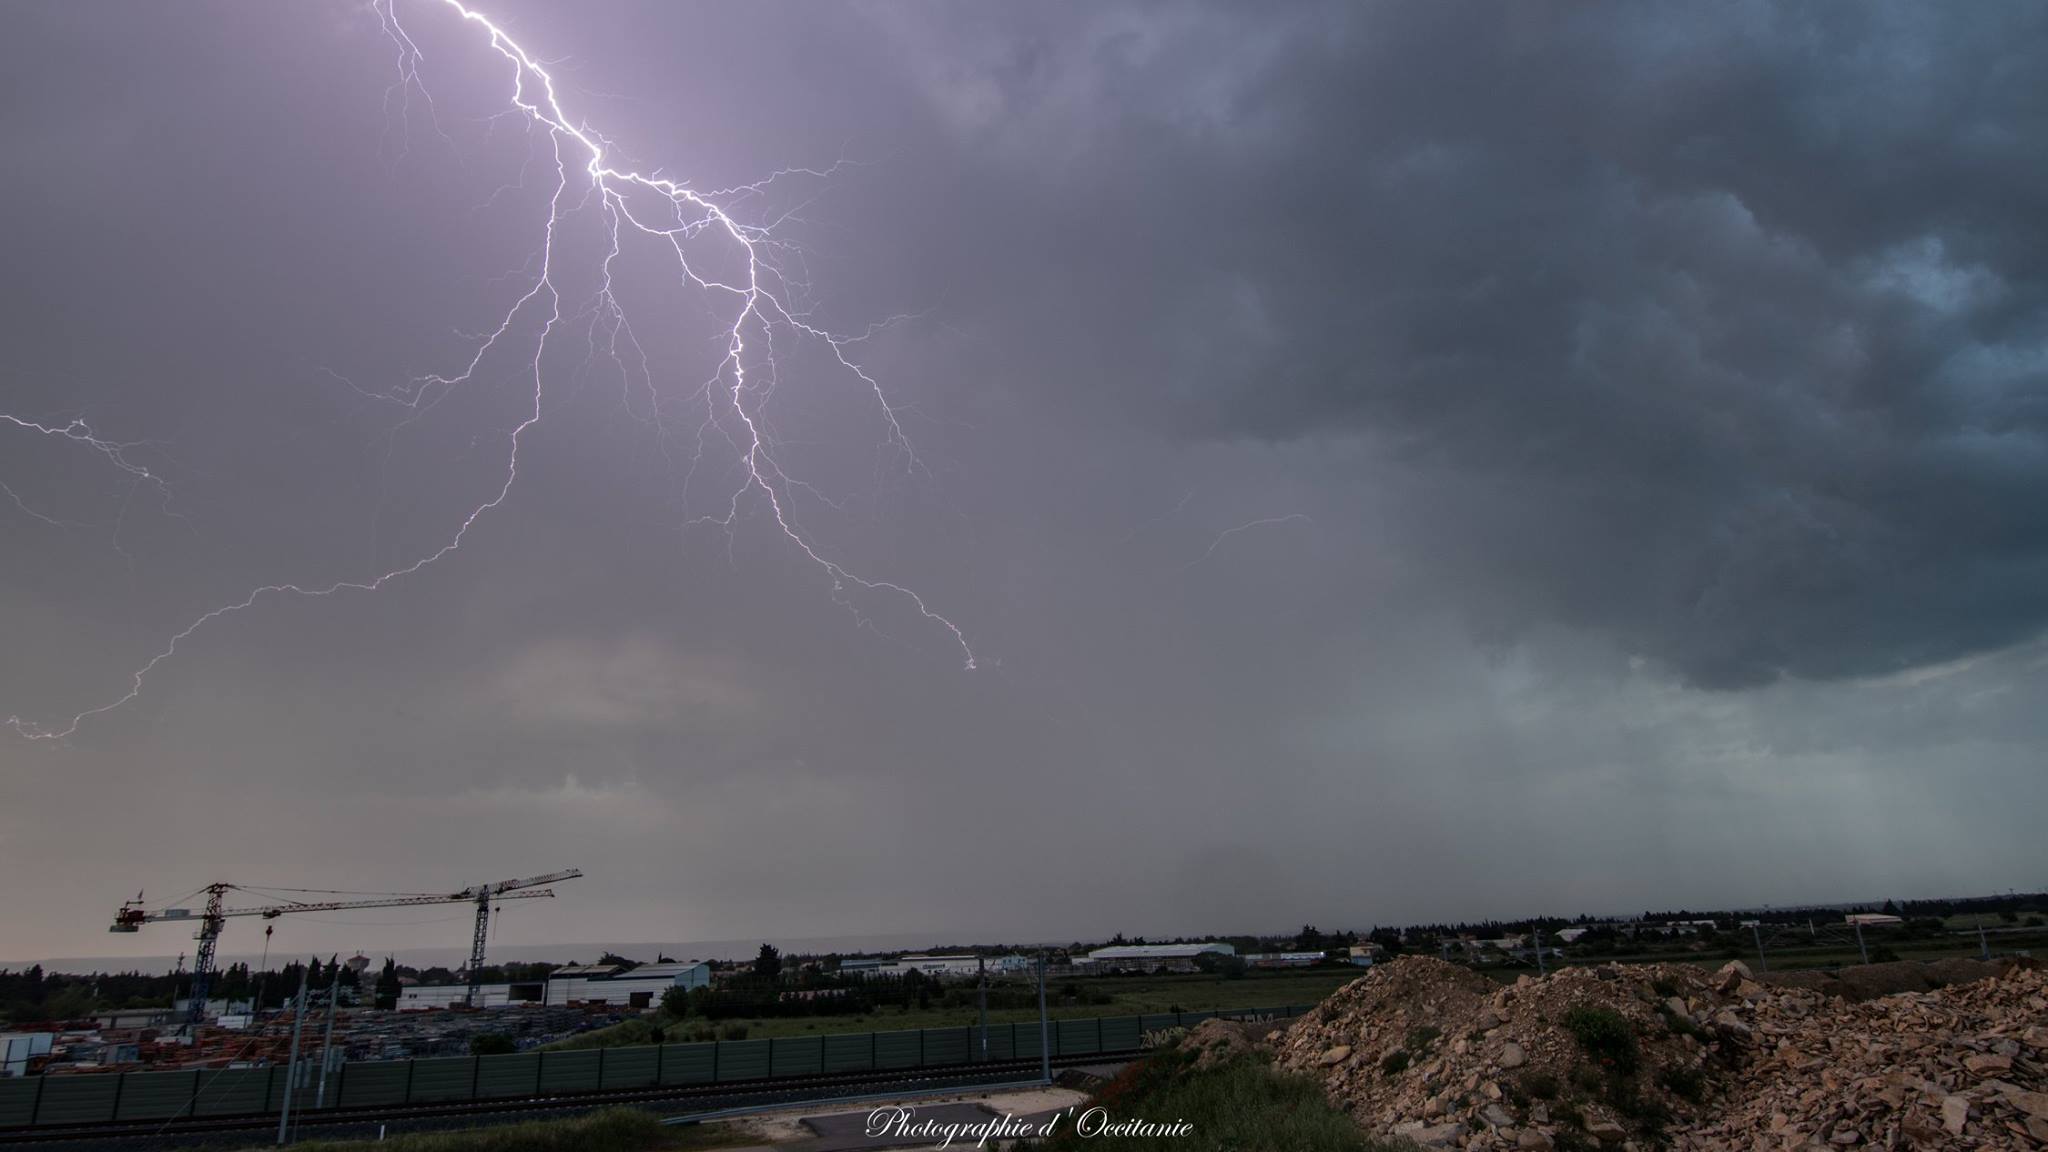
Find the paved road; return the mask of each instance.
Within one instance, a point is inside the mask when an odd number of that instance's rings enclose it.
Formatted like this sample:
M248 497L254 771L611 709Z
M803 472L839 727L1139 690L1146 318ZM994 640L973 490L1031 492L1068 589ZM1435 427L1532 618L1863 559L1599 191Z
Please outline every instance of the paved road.
M937 1148L944 1136L907 1135L902 1124L888 1122L897 1107L883 1104L884 1116L879 1123L872 1109L805 1118L801 1123L815 1134L811 1139L777 1145L779 1152L855 1152L859 1150ZM980 1133L965 1130L1003 1119L1003 1114L978 1103L955 1103L906 1107L908 1124L914 1127L929 1123L940 1128L957 1125L963 1134L953 1137L952 1148L974 1148ZM1058 1113L1049 1111L1013 1118L1009 1132L1016 1133L1024 1126L1035 1132Z

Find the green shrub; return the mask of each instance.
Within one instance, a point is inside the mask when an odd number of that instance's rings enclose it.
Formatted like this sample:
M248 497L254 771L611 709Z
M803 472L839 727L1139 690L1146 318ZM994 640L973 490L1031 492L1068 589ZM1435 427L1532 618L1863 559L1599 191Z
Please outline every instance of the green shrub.
M1532 1071L1523 1074L1518 1081L1520 1090L1530 1098L1541 1100L1550 1100L1556 1098L1560 1089L1557 1078L1550 1073L1542 1071Z
M1602 1067L1622 1076L1627 1076L1635 1070L1638 1060L1637 1040L1633 1028L1627 1019L1614 1010L1602 1007L1583 1005L1572 1008L1565 1018L1565 1026L1585 1053Z
M1407 1034L1404 1042L1406 1048L1418 1054L1425 1054L1441 1035L1440 1029L1429 1025L1420 1025L1411 1029Z
M1412 1058L1410 1053L1405 1049L1396 1049L1383 1059L1380 1066L1383 1074L1390 1077L1405 1071L1409 1067Z
M509 1054L516 1051L516 1045L511 1037L497 1033L483 1033L470 1038L470 1054L479 1056Z
M1667 976L1659 976L1653 979L1651 987L1659 996L1667 998L1679 995L1679 986L1676 981Z
M738 1041L747 1039L749 1030L747 1026L742 1024L732 1023L724 1026L720 1029L719 1038L726 1041Z

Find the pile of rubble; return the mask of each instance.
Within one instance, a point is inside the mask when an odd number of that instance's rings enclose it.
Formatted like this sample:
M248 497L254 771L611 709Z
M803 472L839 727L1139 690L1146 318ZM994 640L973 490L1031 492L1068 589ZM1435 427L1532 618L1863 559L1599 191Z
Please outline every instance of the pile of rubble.
M1817 989L1762 983L1738 962L1715 972L1678 964L1576 968L1502 987L1466 969L1431 959L1405 958L1373 969L1272 1040L1278 1065L1322 1078L1331 1099L1370 1131L1438 1148L1564 1150L1601 1147L1633 1152L1653 1146L1775 1152L1860 1146L2037 1149L2048 1147L2048 983L2039 971L2014 971L1992 980L1850 1002Z
M1334 995L1279 1037L1276 1064L1322 1076L1332 1099L1370 1130L1430 1145L1483 1150L1516 1147L1540 1150L1576 1142L1622 1144L1667 1123L1691 1119L1700 1111L1725 1071L1710 1022L1722 1003L1705 970L1681 965L1573 968L1543 979L1526 976L1504 988L1469 970L1433 959L1405 958L1383 965ZM1629 1037L1589 1053L1567 1025L1570 1020L1592 1033L1599 1022Z
M1190 1029L1182 1041L1183 1047L1197 1055L1195 1068L1199 1070L1230 1062L1240 1056L1255 1051L1259 1045L1259 1035L1269 1030L1269 1026L1248 1024L1221 1018L1211 1018Z
M1749 1059L1742 1068L1740 1089L1718 1119L1682 1133L1680 1147L1791 1150L1812 1147L1967 1147L1993 1149L2048 1148L2048 976L2038 970L2014 970L2002 977L1930 991L1901 993L1847 1004L1812 993L1778 990L1746 1000L1737 1013Z

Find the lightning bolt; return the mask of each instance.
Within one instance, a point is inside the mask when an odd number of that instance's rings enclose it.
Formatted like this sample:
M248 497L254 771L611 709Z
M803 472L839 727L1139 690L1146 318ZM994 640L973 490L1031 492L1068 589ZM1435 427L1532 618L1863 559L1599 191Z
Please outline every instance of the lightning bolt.
M1182 566L1183 570L1191 568L1213 556L1220 546L1230 537L1255 528L1297 521L1312 524L1311 518L1305 514L1297 513L1290 513L1284 515L1260 518L1227 529L1217 535L1204 552Z
M612 284L612 266L626 242L651 244L673 261L681 282L726 305L722 356L688 400L704 405L696 439L700 457L706 442L723 442L734 454L739 476L716 514L689 521L733 531L750 505L762 506L787 544L830 581L832 598L850 610L859 626L874 628L858 597L871 593L899 599L945 635L971 671L978 661L962 629L905 584L857 574L813 541L792 510L792 491L816 491L783 468L762 410L777 381L775 339L816 342L877 406L887 429L887 441L915 470L923 470L903 424L904 412L852 351L878 329L845 336L817 326L793 302L796 288L782 270L790 246L773 232L796 208L764 224L743 222L732 213L782 176L830 176L831 169L793 169L735 188L699 191L684 182L615 163L605 137L566 113L549 70L500 26L461 0L439 0L505 62L510 84L505 113L545 136L554 178L532 280L456 371L419 377L389 392L373 392L323 369L355 392L414 410L408 421L474 382L490 357L524 342L520 333L539 323L519 370L529 398L508 436L504 472L487 498L473 506L439 547L377 576L312 584L268 583L194 618L133 672L123 695L48 726L10 715L5 726L32 740L64 740L91 719L139 698L149 678L203 628L269 598L320 598L347 592L373 593L457 553L478 523L511 497L526 437L543 419L548 380L541 364L558 329L585 321L593 354L601 331L609 354L629 381L637 377L665 443L660 393ZM600 213L607 239L594 295L568 316L556 276L566 254L556 251L557 229L571 213L588 209ZM446 140L420 72L425 56L399 19L396 0L371 0L385 35L397 51L398 78L385 95L385 111L410 125L413 94L424 100L434 132ZM0 413L0 424L78 442L141 482L161 482L125 454L133 447L99 438L81 421L52 426ZM721 245L740 275L706 272L691 250L708 242Z

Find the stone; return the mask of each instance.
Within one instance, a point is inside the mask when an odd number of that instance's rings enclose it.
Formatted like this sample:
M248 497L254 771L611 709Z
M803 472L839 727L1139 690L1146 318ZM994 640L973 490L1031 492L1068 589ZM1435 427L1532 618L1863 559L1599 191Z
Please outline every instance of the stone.
M1836 1130L1828 1139L1829 1143L1842 1146L1854 1145L1861 1142L1863 1138L1862 1134L1854 1128L1844 1126Z
M1664 1003L1665 1009L1677 1018L1689 1018L1689 1011L1685 1001L1681 997L1674 996L1667 999Z
M1511 1127L1514 1122L1513 1117L1509 1114L1497 1103L1490 1103L1481 1110L1480 1115L1483 1120L1492 1127L1499 1128Z
M1716 1026L1724 1031L1738 1036L1745 1037L1752 1035L1752 1028L1732 1012L1728 1010L1723 1010L1716 1015L1714 1019Z
M1483 1032L1490 1032L1501 1027L1503 1022L1501 1017L1492 1011L1483 1012L1476 1022L1477 1029Z
M1479 1092L1490 1100L1497 1101L1501 1099L1503 1094L1498 1082L1488 1081L1481 1085Z
M1995 1054L1976 1054L1965 1058L1964 1065L1966 1069L1975 1075L1988 1075L1993 1073L2010 1071L2013 1064L2009 1056Z
M1331 1067L1341 1063L1351 1055L1351 1047L1344 1045L1340 1045L1324 1051L1318 1059L1318 1063L1325 1067Z
M1950 1095L1944 1097L1941 1102L1942 1121L1945 1131L1952 1136L1962 1136L1969 1114L1969 1101L1962 1096Z
M1723 965L1715 974L1715 988L1724 994L1736 992L1743 981L1752 979L1752 973L1742 961L1736 960Z
M1406 1138L1422 1145L1444 1147L1453 1144L1463 1131L1463 1126L1455 1122L1432 1126L1416 1122L1395 1125L1392 1130L1394 1135Z
M2009 1091L2002 1094L2006 1102L2032 1116L2048 1118L2048 1093L2024 1091Z
M1549 1152L1553 1145L1551 1138L1535 1128L1523 1128L1517 1135L1516 1141L1518 1148L1534 1150L1532 1152Z
M1500 1066L1507 1069L1517 1068L1526 1063L1527 1057L1525 1052L1521 1045L1513 1041L1509 1041L1503 1045L1499 1057Z
M1590 1122L1586 1128L1587 1134L1604 1144L1619 1144L1627 1140L1627 1131L1620 1125L1612 1121L1603 1121Z

